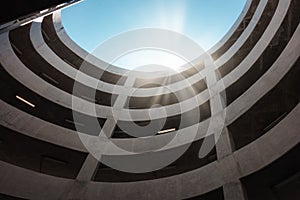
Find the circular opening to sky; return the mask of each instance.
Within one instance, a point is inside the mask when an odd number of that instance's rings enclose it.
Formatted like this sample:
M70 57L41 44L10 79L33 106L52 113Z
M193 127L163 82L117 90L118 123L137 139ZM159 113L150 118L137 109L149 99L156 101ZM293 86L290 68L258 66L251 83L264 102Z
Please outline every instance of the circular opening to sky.
M207 50L217 43L229 30L242 12L247 0L232 0L228 1L224 0L85 0L75 5L67 8L62 11L62 21L67 33L77 44L90 53L100 44L112 37L121 33L132 30L142 28L156 28L172 30L182 34L190 38L196 42L205 50ZM184 60L182 60L173 55L166 55L166 52L142 51L138 53L130 54L112 64L125 69L133 69L139 65L144 65L159 64L173 68L175 70L179 69L184 64Z

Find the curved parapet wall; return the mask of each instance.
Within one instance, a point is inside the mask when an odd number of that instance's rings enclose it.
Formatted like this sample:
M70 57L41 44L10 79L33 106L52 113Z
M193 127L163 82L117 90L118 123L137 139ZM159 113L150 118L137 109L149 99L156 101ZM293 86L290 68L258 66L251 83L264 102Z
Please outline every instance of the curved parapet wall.
M210 69L206 60L199 60L196 69L192 67L173 74L158 72L146 74L136 71L130 76L126 75L127 71L114 66L105 67L106 63L94 57L83 60L89 55L68 37L61 23L60 10L46 17L41 22L33 22L0 35L1 92L0 109L0 195L29 199L183 199L191 198L200 199L253 199L253 195L246 194L253 190L253 180L259 180L258 174L266 174L269 170L275 172L291 162L291 157L299 151L300 83L299 79L300 29L300 2L296 0L249 0L237 21L221 41L207 53L212 57L216 72ZM188 149L176 160L162 169L140 173L122 172L107 166L105 160L147 160L148 156L176 151L189 145ZM160 121L164 117L156 115L150 117L149 113L159 112L163 108L166 112L165 122L160 130L172 130L166 133L159 131L151 137L135 137L121 128L133 122L139 126L145 126L153 121ZM294 184L291 177L297 176L297 169L269 180L265 185L276 185L276 195L287 196L282 190L284 183ZM100 132L106 134L101 160L96 160L85 142L101 138ZM210 126L210 122L225 112L223 129L220 136ZM208 139L217 144L203 157L199 157L199 151ZM87 95L74 94L73 88L74 82L84 91L95 91L94 100ZM83 61L89 66L88 70L79 71ZM116 122L114 113L115 109L121 110ZM261 198L269 197L262 187ZM96 130L92 125L93 120L98 122L99 126ZM107 144L106 140L112 141L118 148ZM75 112L82 121L73 120ZM186 123L181 127L181 119L186 119ZM128 96L128 90L135 90L133 94ZM221 105L215 98L225 100ZM189 90L194 90L193 95L185 92ZM97 80L97 73L104 75ZM201 112L201 116L197 118L197 112ZM195 136L191 132L198 130ZM185 85L185 81L189 82L190 86ZM165 146L166 141L173 141ZM159 108L152 105L161 104ZM177 99L182 94L184 98ZM73 104L74 98L78 104ZM82 78L78 80L78 73Z

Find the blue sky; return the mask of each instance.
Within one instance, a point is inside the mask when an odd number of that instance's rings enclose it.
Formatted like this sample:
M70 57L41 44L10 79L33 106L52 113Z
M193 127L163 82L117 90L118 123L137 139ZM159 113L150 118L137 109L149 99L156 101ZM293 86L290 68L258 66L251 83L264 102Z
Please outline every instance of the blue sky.
M246 0L86 0L73 6L67 8L62 11L62 21L65 28L70 37L82 47L90 52L101 43L115 35L127 31L139 28L160 28L169 29L183 34L194 40L203 48L207 50L219 41L230 28L233 24L240 14L245 4Z

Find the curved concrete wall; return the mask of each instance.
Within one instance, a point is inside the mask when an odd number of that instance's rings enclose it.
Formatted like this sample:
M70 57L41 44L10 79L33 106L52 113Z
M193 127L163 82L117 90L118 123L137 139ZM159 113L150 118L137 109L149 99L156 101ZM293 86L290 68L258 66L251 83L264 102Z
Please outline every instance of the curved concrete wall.
M280 123L266 134L254 142L237 151L223 159L188 173L166 178L143 182L125 183L116 184L87 182L80 182L68 179L57 178L41 174L0 162L1 167L4 172L1 176L1 183L0 192L8 195L17 196L30 199L55 199L64 198L93 199L97 198L106 199L128 198L133 199L154 199L158 198L171 199L180 199L192 197L209 191L217 188L226 183L238 178L245 176L266 166L283 155L291 148L300 142L300 135L298 134L300 127L298 121L300 114L300 104Z
M268 69L248 88L227 106L220 103L221 93L247 75L247 73L270 47L272 41L284 26L283 22L290 16L292 8L296 0L279 0L271 19L247 55L226 75L217 79L212 67L206 64L200 73L193 74L184 80L175 82L168 85L176 91L184 90L186 86L182 83L187 80L192 84L204 78L207 85L206 89L187 99L179 103L163 106L169 116L181 115L203 104L209 100L211 117L178 131L146 138L136 138L110 139L116 146L106 146L106 140L102 142L104 155L108 157L120 156L147 157L146 153L156 151L168 151L205 138L213 135L218 138L213 131L208 132L210 121L221 114L226 113L224 130L216 146L217 160L197 169L189 170L184 173L146 181L128 181L123 183L93 182L92 177L96 170L98 162L89 154L76 179L65 179L36 172L0 161L0 193L17 197L32 199L93 199L97 198L106 199L182 199L198 196L222 187L225 199L244 199L239 179L255 172L267 166L282 156L299 143L300 139L299 130L300 104L298 103L281 121L277 121L274 127L247 145L235 150L226 127L232 124L260 101L282 81L292 69L296 69L300 53L300 34L299 17L295 16L294 23L298 24L282 51ZM118 94L115 103L112 107L92 103L59 88L43 79L32 71L22 61L7 32L0 35L0 61L3 69L18 82L39 96L54 104L89 116L102 118L106 120L102 128L108 130L110 138L117 125L113 118L114 109L121 110L118 120L126 122L129 118L134 121L149 120L148 111L156 111L163 108L139 109L123 108L127 98L128 90L136 89L134 95L129 97L146 98L162 95L168 95L168 91L162 87L152 88L134 88L134 83L141 72L136 72L136 76L128 77L124 85L116 85L103 81L98 82L95 78L83 73L79 82L86 86L108 93L114 92ZM91 141L99 137L76 131L47 121L14 106L4 100L0 100L0 125L24 135L77 151L88 153L82 141ZM30 25L30 41L35 51L48 63L61 74L73 80L80 72L62 59L46 42L42 33L42 24L34 22ZM232 45L221 55L215 61L216 67L220 68L231 59L237 58L239 53L243 51L243 46L255 33L255 28L264 20L264 16L270 9L270 0L259 0L256 9L248 25ZM81 58L86 57L87 53L71 40L62 28L60 12L55 12L52 17L56 33L62 43ZM207 52L212 54L222 47L238 27L243 20L251 6L252 1L248 0L242 13L231 29L219 43ZM121 75L127 71L113 66L107 70L114 74ZM103 62L93 58L90 62L101 69ZM195 138L190 134L196 128L200 128ZM163 148L159 148L164 142L171 140L170 144ZM230 193L235 192L242 196L233 198ZM155 73L153 77L162 77L165 73ZM229 185L236 182L237 187L230 188ZM74 106L71 100L75 98L78 103ZM117 147L130 150L130 152L124 151ZM160 119L160 115L153 118Z

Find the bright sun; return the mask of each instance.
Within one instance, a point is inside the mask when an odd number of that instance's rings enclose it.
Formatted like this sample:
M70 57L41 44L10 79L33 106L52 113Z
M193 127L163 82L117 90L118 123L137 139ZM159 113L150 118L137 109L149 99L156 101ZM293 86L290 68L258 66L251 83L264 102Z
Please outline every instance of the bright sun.
M182 65L187 64L185 60L174 54L162 50L156 49L146 49L135 51L134 51L121 57L113 63L114 65L119 66L127 66L127 69L136 69L140 71L158 71L162 69L162 67L169 68L173 70L179 70Z

